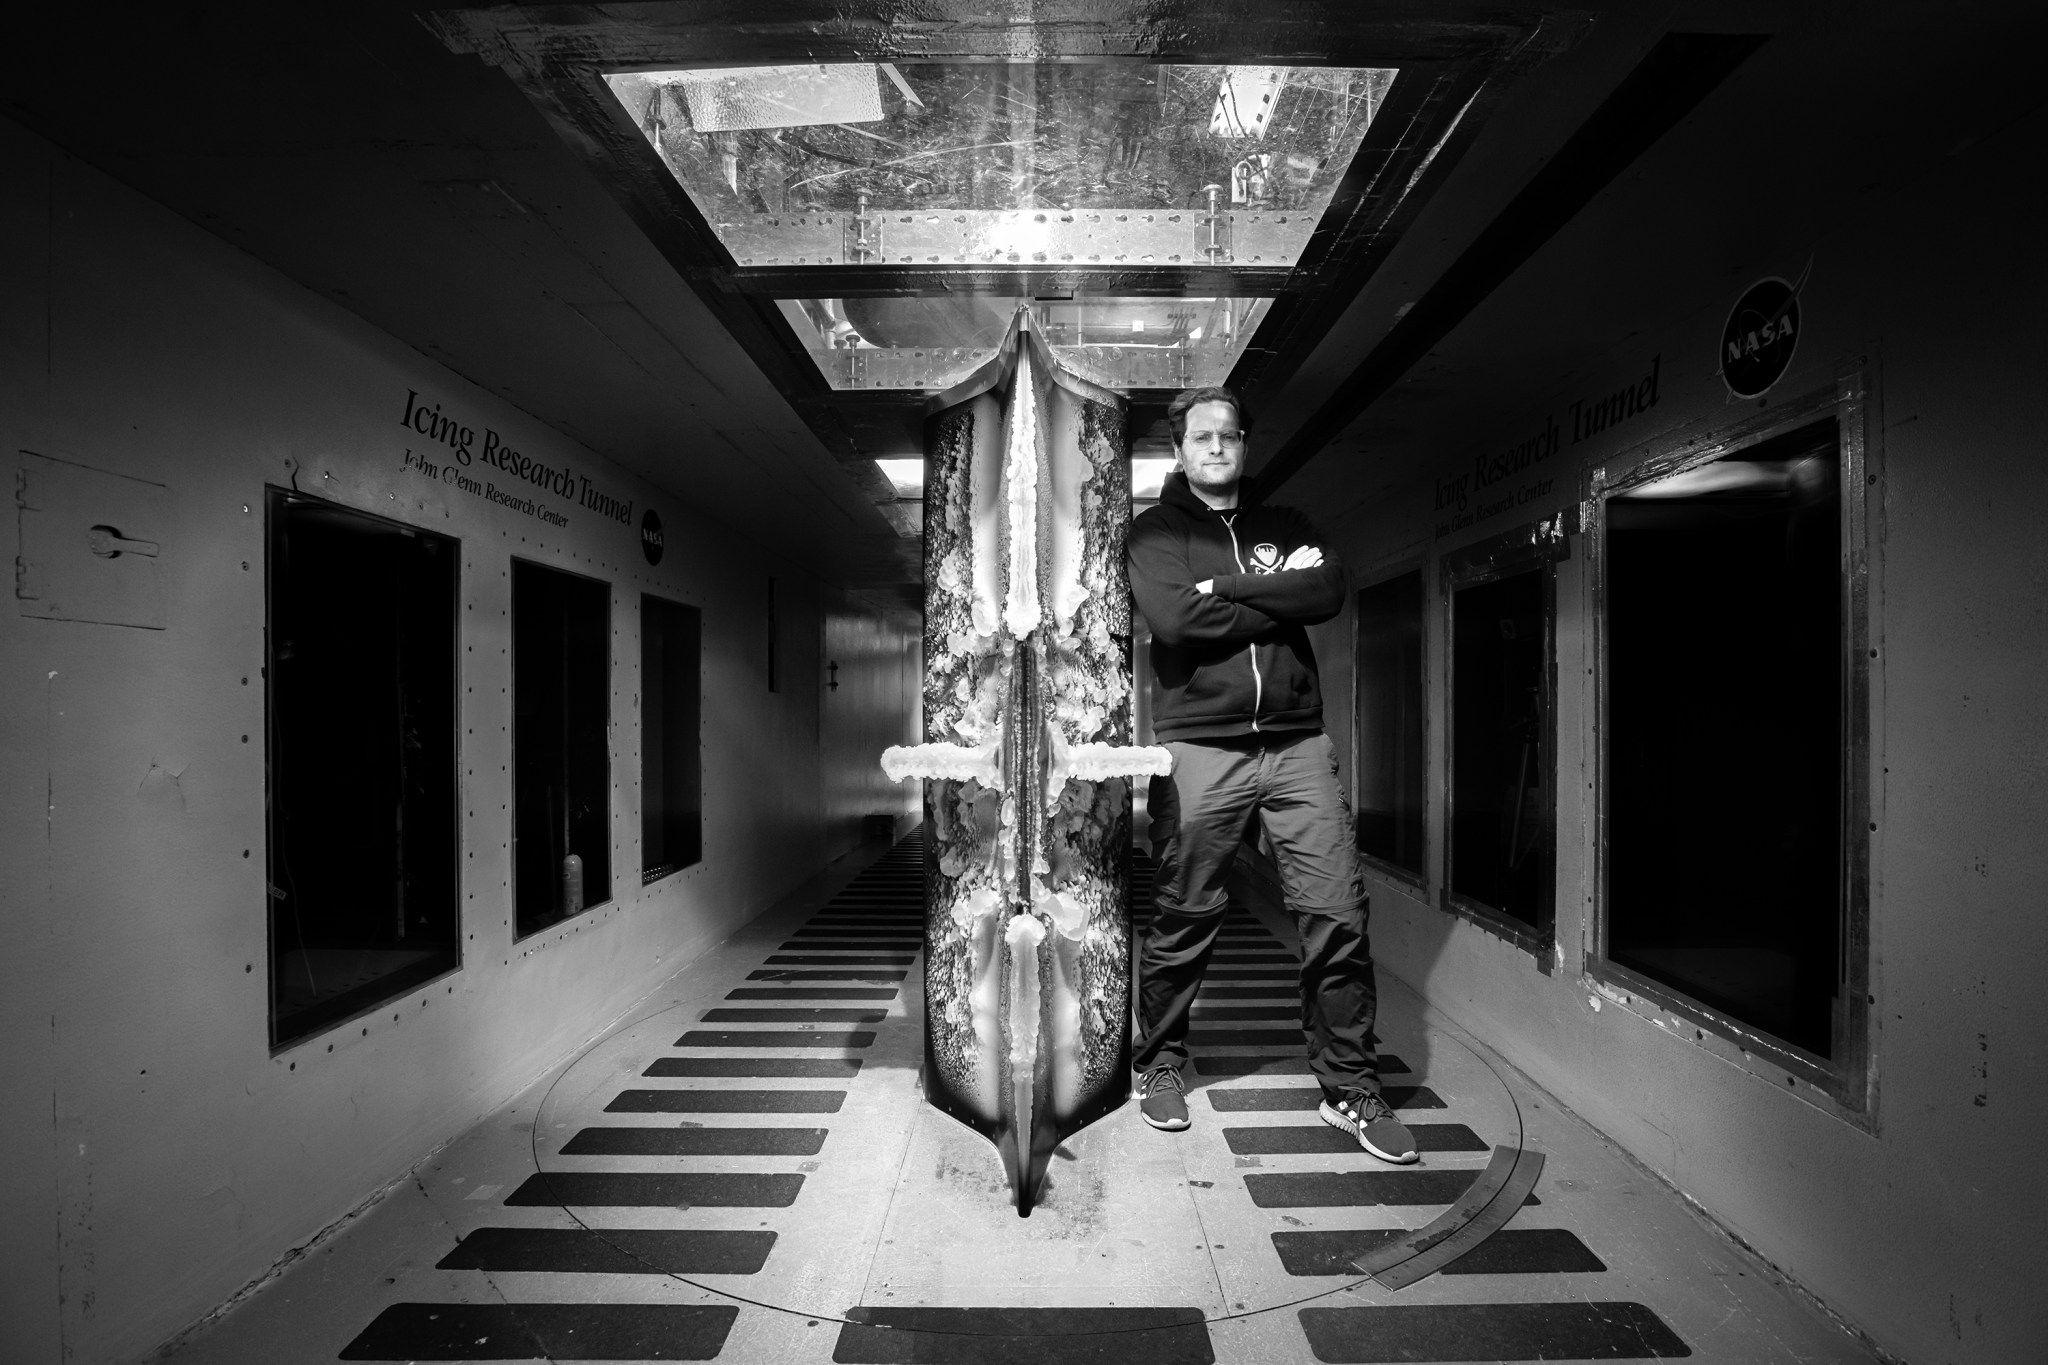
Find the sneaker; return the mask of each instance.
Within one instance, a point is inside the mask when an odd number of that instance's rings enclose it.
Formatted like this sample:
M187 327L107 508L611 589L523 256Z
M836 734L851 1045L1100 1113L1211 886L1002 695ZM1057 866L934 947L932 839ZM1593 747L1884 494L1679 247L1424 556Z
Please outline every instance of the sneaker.
M1327 1099L1320 1105L1319 1114L1323 1121L1351 1134L1367 1152L1385 1161L1398 1164L1414 1163L1419 1159L1411 1131L1401 1122L1378 1093L1357 1091L1346 1093L1333 1103Z
M1183 1130L1190 1126L1190 1118L1179 1070L1171 1066L1158 1066L1144 1073L1139 1083L1140 1112L1145 1122L1156 1128L1169 1131Z

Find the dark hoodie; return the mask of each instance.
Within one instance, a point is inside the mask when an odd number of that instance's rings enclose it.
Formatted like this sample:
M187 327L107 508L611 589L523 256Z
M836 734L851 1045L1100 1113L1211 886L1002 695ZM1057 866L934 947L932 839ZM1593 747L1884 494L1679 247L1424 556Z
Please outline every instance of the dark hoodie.
M1219 512L1201 501L1178 470L1167 477L1159 504L1135 518L1126 544L1132 594L1152 633L1152 725L1158 740L1214 740L1268 732L1297 732L1322 728L1321 701L1315 660L1304 627L1333 618L1343 606L1345 575L1334 551L1306 518L1292 508L1260 506L1252 480L1241 480L1237 508ZM1289 553L1305 545L1321 549L1324 562L1316 569L1280 570ZM1213 578L1213 593L1199 593L1194 584Z

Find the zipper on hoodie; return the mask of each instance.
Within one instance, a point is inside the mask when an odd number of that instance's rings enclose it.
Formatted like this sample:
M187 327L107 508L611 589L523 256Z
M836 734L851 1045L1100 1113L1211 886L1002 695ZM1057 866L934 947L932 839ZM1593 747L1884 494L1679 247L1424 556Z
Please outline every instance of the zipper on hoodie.
M1251 727L1254 732L1259 732L1257 713L1262 701L1262 679L1256 657L1256 643L1248 644L1247 651L1255 686L1254 706ZM1246 571L1234 532L1234 517L1222 517L1219 513L1219 519L1223 521L1232 542L1234 558L1240 575Z

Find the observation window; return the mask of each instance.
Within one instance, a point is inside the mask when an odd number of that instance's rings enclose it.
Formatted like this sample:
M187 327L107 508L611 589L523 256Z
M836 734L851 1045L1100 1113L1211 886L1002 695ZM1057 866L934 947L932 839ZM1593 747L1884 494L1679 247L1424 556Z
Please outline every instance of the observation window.
M1235 268L1286 270L1299 264L1397 74L1394 69L1069 61L1039 63L950 60L655 70L606 74L606 84L739 268L863 267L926 272L988 267L1141 271ZM1032 306L1063 363L1115 389L1173 389L1224 382L1267 313L1269 297L983 296L955 290L938 296L780 298L782 316L833 389L945 389L991 358L1018 306Z
M524 937L611 899L609 730L611 594L607 583L514 559L512 576L514 901L517 936Z
M608 86L739 265L1044 265L1293 264L1306 245L1397 73L1391 69L1096 62L951 61L678 69L608 74ZM1213 199L1220 219L1213 239L1206 219Z
M274 488L267 493L268 657L266 696L270 1041L279 1048L397 997L460 965L456 724L457 540Z
M700 861L702 805L700 733L701 705L701 614L698 609L644 594L641 599L642 882L649 883Z
M1359 849L1372 857L1422 878L1425 874L1424 706L1425 684L1422 642L1424 599L1423 574L1418 567L1359 591L1357 612L1358 748L1357 838Z
M1616 494L1605 503L1608 792L1606 954L1610 961L1822 1058L1836 1058L1841 1028L1847 745L1840 438L1832 417L1717 460Z
M1548 943L1552 930L1554 843L1552 812L1554 575L1549 563L1517 558L1514 563L1495 558L1470 580L1453 582L1451 594L1450 793L1446 890L1454 902L1485 917L1528 947Z

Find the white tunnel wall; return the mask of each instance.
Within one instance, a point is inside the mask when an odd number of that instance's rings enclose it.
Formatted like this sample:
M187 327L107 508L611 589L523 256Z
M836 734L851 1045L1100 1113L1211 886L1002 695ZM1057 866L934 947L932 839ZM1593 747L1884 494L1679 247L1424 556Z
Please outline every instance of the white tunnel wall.
M2048 821L2047 477L2034 395L2048 357L2037 314L2048 284L2037 240L2038 186L1988 147L1757 262L1672 262L1665 292L1632 298L1597 279L1571 281L1574 299L1608 311L1617 345L1604 355L1561 358L1552 402L1504 427L1484 449L1434 449L1432 477L1331 522L1356 584L1424 563L1429 881L1426 895L1390 875L1369 878L1375 958L1493 1046L1889 1351L1911 1361L2036 1361L2040 1227L2048 1208L2031 1156L2048 1118L2048 918L2041 913ZM1597 823L1587 538L1574 533L1557 577L1557 934L1562 960L1544 972L1531 953L1437 906L1443 884L1446 736L1443 554L1574 506L1591 471L1681 449L1853 374L1868 385L1872 573L1871 1045L1877 1100L1867 1128L1829 1111L1811 1089L1639 999L1625 1003L1585 975ZM1719 333L1733 301L1759 276L1796 277L1811 257L1793 366L1762 403L1732 401L1715 369ZM1564 424L1558 452L1478 495L1525 500L1457 527L1436 503L1437 484L1540 431L1550 416ZM1569 404L1645 378L1659 364L1658 406L1575 445ZM1352 695L1349 635L1316 638L1327 698ZM1519 301L1497 295L1462 325L1494 327ZM2041 131L2039 114L2000 142L2008 155ZM1542 253L1511 286L1546 287ZM1699 857L1741 856L1705 842Z
M670 974L856 844L866 815L911 816L913 793L880 779L879 749L913 736L920 674L916 617L868 611L460 377L11 124L0 126L0 291L12 300L0 340L0 410L11 465L22 450L162 486L148 524L122 533L162 542L163 630L0 615L0 754L5 754L6 952L0 955L0 1025L9 1036L0 1136L13 1161L0 1223L0 1359L140 1359L575 1050ZM266 1030L264 494L296 484L347 506L460 538L461 969L271 1055ZM509 920L509 563L514 555L606 580L612 586L612 901L516 943ZM643 590L702 609L703 860L642 890L639 874L638 608ZM635 506L630 526L524 488L568 523L556 526L400 466L425 438L400 426L408 391ZM643 558L637 510L653 505L667 526L659 567ZM765 612L770 576L777 592L779 690L768 690Z

